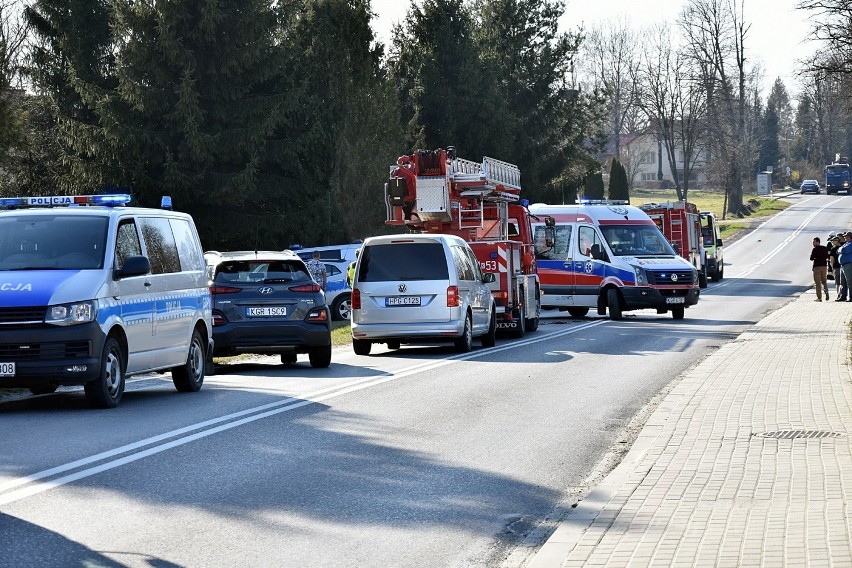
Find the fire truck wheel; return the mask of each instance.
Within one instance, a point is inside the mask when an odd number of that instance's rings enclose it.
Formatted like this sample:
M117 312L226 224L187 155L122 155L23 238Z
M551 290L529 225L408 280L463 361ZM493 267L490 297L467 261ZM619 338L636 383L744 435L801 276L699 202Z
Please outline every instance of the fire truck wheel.
M483 336L482 335L481 343L483 347L492 347L496 345L496 336L497 322L496 313L494 309L492 309L489 326L488 332Z
M516 322L516 327L512 328L512 336L519 338L523 338L526 332L526 327L525 310L523 305L521 305L513 312L513 316Z
M673 319L678 320L684 319L685 312L685 308L681 306L679 307L673 307L671 310L671 314L672 312Z
M539 323L539 317L528 319L526 321L526 331L530 332L534 332L538 329Z
M566 309L572 317L577 318L581 318L587 315L589 311L589 307L572 307Z
M367 340L352 339L353 349L356 354L365 356L370 354L371 348L371 342Z
M469 352L472 348L472 323L470 314L466 314L462 335L454 341L456 351L461 352Z
M622 307L619 293L616 288L610 288L607 293L607 298L610 320L622 320Z

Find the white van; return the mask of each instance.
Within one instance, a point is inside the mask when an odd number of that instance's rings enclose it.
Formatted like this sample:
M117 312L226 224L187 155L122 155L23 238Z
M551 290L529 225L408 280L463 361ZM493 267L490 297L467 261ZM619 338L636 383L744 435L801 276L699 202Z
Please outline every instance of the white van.
M412 234L372 237L367 239L357 261L352 296L351 330L355 354L368 355L373 343L386 343L390 349L398 349L402 343L453 342L460 353L470 351L473 337L481 337L482 346L494 346L497 326L495 301L487 284L494 281L494 273L482 273L480 265L469 246L463 239L452 235L432 234Z
M542 306L568 311L573 317L584 317L593 307L600 316L608 312L611 319L620 320L624 311L652 308L660 314L670 312L674 319L683 319L685 308L697 304L700 294L698 273L692 264L677 255L652 219L640 209L620 202L592 202L576 205L556 205L534 204L528 209L539 220L534 223L536 257L543 295ZM555 242L550 246L546 237L548 221L555 223Z
M26 387L36 394L53 392L61 385L84 385L86 397L95 407L117 407L124 391L126 376L153 371L171 370L174 386L181 392L199 391L212 353L212 314L203 253L193 219L187 214L165 210L124 207L131 200L129 195L0 198L0 320L0 384L11 387Z

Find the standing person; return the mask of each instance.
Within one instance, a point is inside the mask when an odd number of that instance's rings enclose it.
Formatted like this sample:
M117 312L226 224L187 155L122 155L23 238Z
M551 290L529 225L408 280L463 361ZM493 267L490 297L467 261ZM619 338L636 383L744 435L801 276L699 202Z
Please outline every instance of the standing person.
M835 284L839 275L836 276L834 272L834 265L832 259L832 253L836 253L836 247L834 239L836 235L834 232L830 232L826 243L826 247L828 250L829 256L827 276L827 280L835 280Z
M845 301L852 301L852 292L849 288L852 283L852 231L845 233L845 243L839 248L838 259L842 270L844 288L842 293Z
M355 250L355 259L350 264L347 269L346 283L350 288L352 287L355 271L357 260L360 253L360 249Z
M830 241L832 246L829 249L829 264L834 274L836 301L845 301L846 297L846 291L845 282L843 278L838 256L841 244L841 239L839 235L834 235Z
M827 301L829 298L827 280L828 251L826 247L822 245L818 237L814 237L813 242L813 248L809 259L813 261L813 276L816 288L816 293L817 297L815 301L822 302L822 294L824 290Z
M323 291L326 291L327 277L327 271L324 264L320 260L320 251L314 251L312 255L312 259L307 262L306 265L310 274L314 281L320 285Z

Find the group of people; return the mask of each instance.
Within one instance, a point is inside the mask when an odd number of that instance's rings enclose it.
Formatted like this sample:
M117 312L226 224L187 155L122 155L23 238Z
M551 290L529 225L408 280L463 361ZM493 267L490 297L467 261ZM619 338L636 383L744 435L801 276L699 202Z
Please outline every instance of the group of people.
M824 294L826 302L829 300L828 277L829 270L834 274L836 301L852 301L852 291L849 286L852 281L852 231L847 232L829 233L827 245L822 245L819 237L813 238L813 247L810 258L813 263L813 277L816 288L817 302L822 302Z

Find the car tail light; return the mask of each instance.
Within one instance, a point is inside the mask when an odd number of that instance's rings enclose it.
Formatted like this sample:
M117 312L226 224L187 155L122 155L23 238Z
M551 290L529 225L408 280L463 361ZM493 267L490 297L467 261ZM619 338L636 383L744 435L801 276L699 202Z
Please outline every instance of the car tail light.
M459 307L459 290L457 286L449 286L447 289L447 307Z
M213 324L214 326L218 326L223 325L226 321L222 313L214 310L213 315Z
M310 284L307 284L289 287L288 289L293 292L316 293L321 292L321 285L314 283Z
M351 293L351 309L361 309L361 304L360 289L353 289Z
M240 288L213 284L209 286L210 293L213 295L222 294L237 293L243 290Z
M324 323L329 320L328 311L324 308L315 308L310 311L306 317L304 321L319 323Z

